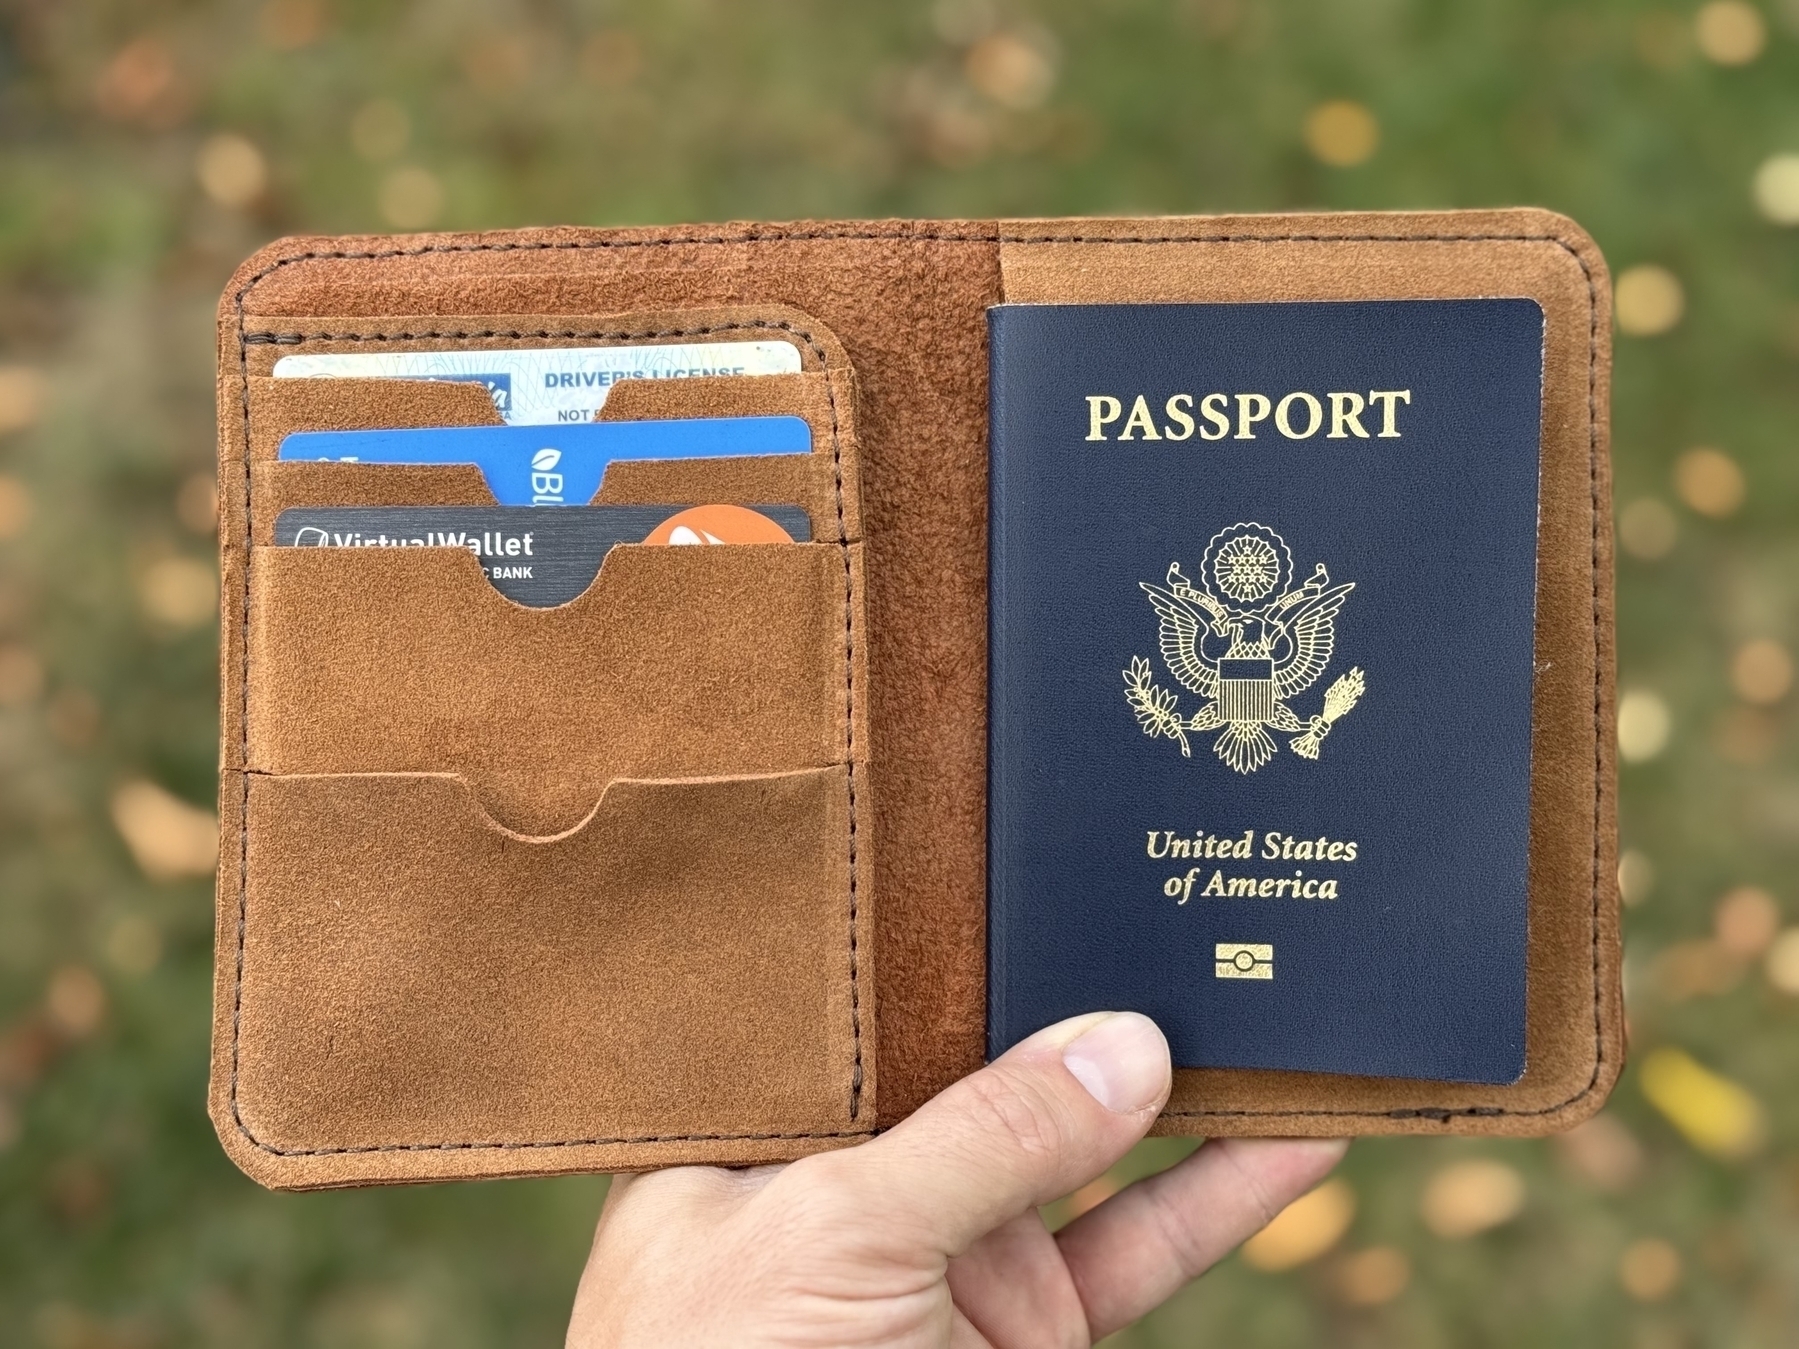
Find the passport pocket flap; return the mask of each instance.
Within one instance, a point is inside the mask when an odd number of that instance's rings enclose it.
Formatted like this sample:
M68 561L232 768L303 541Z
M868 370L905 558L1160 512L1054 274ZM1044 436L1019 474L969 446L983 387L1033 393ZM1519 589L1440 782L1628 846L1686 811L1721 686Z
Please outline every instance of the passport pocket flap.
M616 545L585 592L558 608L524 608L496 592L473 554L461 548L258 548L251 567L250 646L257 662L247 699L249 769L268 773L449 772L463 774L489 810L510 827L543 834L570 826L614 778L781 771L841 762L866 740L845 724L860 658L845 628L859 625L860 545L797 544L692 548Z
M748 505L792 502L805 508L812 521L814 539L860 539L860 480L853 373L846 368L754 377L705 377L677 380L632 380L615 386L597 417L605 421L785 415L801 416L812 429L813 456L734 457L702 460L617 460L607 466L596 503L678 503L729 502Z
M554 836L523 836L494 820L467 781L453 774L246 775L247 845L232 1036L214 1081L213 1118L229 1151L256 1179L277 1187L490 1173L499 1157L508 1171L612 1170L641 1165L657 1146L715 1142L721 1156L749 1162L831 1146L872 1131L873 1097L868 914L853 903L849 772L842 765L771 774L610 782L584 819Z

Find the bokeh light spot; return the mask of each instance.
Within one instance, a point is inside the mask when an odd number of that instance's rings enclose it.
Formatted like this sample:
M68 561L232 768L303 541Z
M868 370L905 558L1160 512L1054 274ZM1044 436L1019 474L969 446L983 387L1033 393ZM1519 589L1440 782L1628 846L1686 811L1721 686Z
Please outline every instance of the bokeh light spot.
M982 38L969 49L964 64L964 71L971 85L988 98L1005 108L1021 111L1040 107L1048 100L1056 81L1056 52L1044 37L1011 31L999 31Z
M1769 157L1759 167L1753 181L1753 197L1758 209L1770 221L1785 226L1799 225L1799 154L1781 153Z
M39 421L47 401L48 381L42 372L31 365L0 366L0 433L25 429Z
M1346 1255L1337 1265L1334 1282L1341 1299L1350 1306L1369 1307L1384 1305L1400 1295L1409 1283L1411 1275L1411 1263L1402 1251L1392 1246L1375 1246Z
M1438 1237L1451 1240L1465 1239L1513 1221L1523 1209L1526 1191L1523 1178L1515 1168L1495 1160L1479 1159L1452 1164L1437 1172L1428 1183L1421 1198L1420 1215L1427 1228Z
M211 472L201 472L189 476L182 484L176 495L175 508L177 517L184 526L196 535L210 536L215 534L217 526L218 502L217 482Z
M123 784L112 796L111 813L114 824L141 869L148 877L159 880L211 874L217 862L218 826L216 815L191 805L152 782L140 779Z
M1770 985L1782 993L1799 998L1799 927L1789 927L1780 933L1770 945L1764 963L1764 973Z
M84 1038L96 1030L105 1014L106 998L104 987L92 971L81 965L66 965L57 969L51 977L45 996L45 1010L52 1025L70 1039Z
M1721 897L1714 911L1714 931L1720 945L1734 956L1749 960L1761 955L1772 943L1779 929L1781 916L1779 906L1771 894L1758 886L1738 886Z
M436 221L443 209L445 198L443 187L436 176L421 167L411 166L396 170L384 179L379 189L378 204L382 217L395 228L407 230L424 229Z
M1333 167L1353 167L1369 161L1378 147L1380 134L1378 121L1372 111L1360 103L1348 100L1332 100L1316 106L1307 116L1304 126L1304 139L1309 150L1320 162Z
M254 203L264 192L268 181L267 165L261 152L244 136L234 133L220 133L209 137L202 145L195 161L196 175L205 194L219 204L232 209L241 209Z
M1666 268L1655 264L1642 264L1626 269L1617 279L1614 294L1615 314L1620 331L1633 336L1653 336L1668 332L1679 323L1685 308L1684 289L1676 276Z
M139 598L145 614L155 622L179 629L198 627L216 616L219 602L219 584L214 566L194 558L171 556L158 559L144 568L137 578Z
M1656 877L1655 868L1650 858L1640 850L1627 849L1620 856L1618 866L1618 882L1622 899L1627 906L1636 907L1645 902L1652 894Z
M1666 747L1672 734L1672 715L1667 703L1660 695L1646 689L1633 689L1625 692L1619 700L1617 714L1617 732L1619 753L1629 763L1642 763L1655 759Z
M1287 1206L1268 1226L1247 1241L1241 1249L1242 1258L1250 1267L1266 1272L1278 1272L1307 1263L1328 1252L1346 1233L1355 1214L1356 1196L1347 1182L1334 1177Z
M1659 560L1671 552L1678 538L1678 521L1672 509L1661 500L1650 496L1630 501L1620 513L1618 524L1619 541L1629 555L1643 561Z
M1720 65L1739 66L1753 62L1762 52L1767 42L1767 25L1759 10L1744 0L1712 0L1699 9L1694 19L1694 35L1701 52L1710 60Z
M1691 509L1700 514L1715 518L1725 518L1740 508L1746 498L1746 479L1741 468L1731 456L1713 447L1697 447L1682 454L1676 461L1673 480L1678 496Z
M179 97L177 71L173 55L162 39L147 35L132 41L118 51L102 70L95 87L95 102L102 115L117 121L146 120L164 120L157 114L171 112L170 101Z
M1678 1285L1682 1270L1682 1261L1676 1249L1667 1241L1657 1238L1644 1238L1630 1244L1621 1255L1618 1267L1618 1275L1621 1286L1634 1299L1641 1302L1656 1302L1665 1299Z
M0 645L0 708L19 707L35 701L43 691L45 680L44 668L36 654L22 644Z
M1753 704L1770 705L1780 702L1791 689L1794 676L1793 657L1781 643L1769 638L1760 638L1742 644L1734 654L1731 664L1731 683L1738 696Z
M1580 1177L1601 1190L1616 1192L1627 1188L1640 1177L1645 1163L1644 1148L1628 1128L1613 1114L1603 1111L1567 1132L1554 1136L1554 1145L1563 1162Z

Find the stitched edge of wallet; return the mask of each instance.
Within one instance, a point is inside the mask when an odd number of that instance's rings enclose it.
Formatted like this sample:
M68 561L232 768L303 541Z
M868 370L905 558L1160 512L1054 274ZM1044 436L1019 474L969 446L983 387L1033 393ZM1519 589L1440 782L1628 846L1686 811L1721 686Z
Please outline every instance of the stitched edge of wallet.
M1600 825L1605 793L1604 748L1597 731L1603 716L1604 674L1601 645L1602 520L1599 501L1598 347L1600 342L1598 284L1585 256L1555 232L1479 231L1456 233L1178 233L1114 235L855 228L780 230L746 228L734 233L688 234L649 238L441 242L383 249L309 249L275 258L243 282L232 298L237 318L246 439L249 420L245 300L255 285L285 267L312 261L371 261L449 253L573 251L835 241L1002 244L1461 243L1546 243L1562 249L1580 267L1588 292L1589 321L1587 417L1590 491L1593 497L1591 557L1595 748L1591 946L1594 1064L1587 1082L1571 1095L1548 1106L1522 1110L1502 1106L1414 1107L1386 1110L1204 1110L1164 1111L1171 1118L1345 1118L1446 1121L1452 1118L1545 1117L1583 1102L1597 1087L1606 1070L1601 964L1602 836ZM715 1141L862 1136L850 1133L783 1135L708 1134L665 1138L598 1139L524 1145L539 1147L666 1141ZM393 1145L277 1155L340 1155L344 1153L522 1146L491 1144ZM261 1150L274 1152L249 1134L237 1112L237 1010L233 1006L231 1098L234 1122L245 1138ZM240 867L237 975L233 997L240 997L245 888L245 875ZM249 550L245 559L245 644L243 672L247 699L248 671L247 619ZM248 453L246 447L246 509L249 501Z
M264 272L246 282L235 295L245 450L245 482L241 747L243 761L248 760L250 558L252 554L253 484L249 452L251 412L248 379L248 348L252 345L299 345L308 340L400 341L505 338L607 339L616 341L699 336L735 331L780 330L802 340L827 372L825 391L830 417L837 541L844 572L845 759L848 826L847 834L849 995L853 1053L849 1100L849 1119L859 1118L864 1075L859 988L857 836L854 723L854 578L844 510L840 420L828 353L814 334L787 320L744 320L685 327L642 329L431 331L363 334L246 331L245 299ZM239 1102L239 1053L248 878L248 797L251 778L262 775L242 769L238 902L232 1019L230 1101L233 1123L244 1139L263 1152L286 1158L396 1152L542 1148L693 1141L771 1141L864 1136L874 1130L622 1136L565 1140L467 1141L311 1149L280 1149L256 1137L242 1117Z

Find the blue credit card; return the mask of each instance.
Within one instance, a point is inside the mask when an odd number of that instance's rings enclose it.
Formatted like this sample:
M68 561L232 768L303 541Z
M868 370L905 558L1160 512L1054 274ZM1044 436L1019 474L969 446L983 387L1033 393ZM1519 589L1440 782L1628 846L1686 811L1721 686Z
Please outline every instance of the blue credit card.
M499 505L587 505L598 490L607 463L623 459L675 459L810 453L810 424L796 416L746 417L576 423L565 425L495 425L425 429L294 432L283 439L278 452L279 460L404 464L471 464L479 468Z

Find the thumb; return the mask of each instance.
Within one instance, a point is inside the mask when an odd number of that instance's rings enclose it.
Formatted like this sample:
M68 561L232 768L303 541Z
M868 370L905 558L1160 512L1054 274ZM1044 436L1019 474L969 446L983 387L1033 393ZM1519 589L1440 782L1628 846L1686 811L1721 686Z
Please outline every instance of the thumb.
M980 1071L951 1086L890 1131L856 1149L828 1155L839 1180L855 1191L867 1219L907 1233L947 1256L958 1254L982 1235L1031 1208L1068 1193L1104 1171L1142 1137L1168 1097L1171 1084L1169 1047L1153 1020L1136 1013L1097 1013L1067 1020L1038 1032Z

